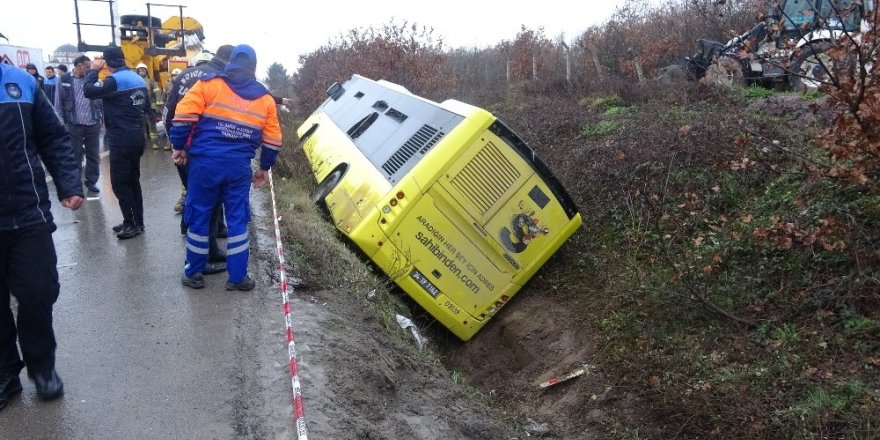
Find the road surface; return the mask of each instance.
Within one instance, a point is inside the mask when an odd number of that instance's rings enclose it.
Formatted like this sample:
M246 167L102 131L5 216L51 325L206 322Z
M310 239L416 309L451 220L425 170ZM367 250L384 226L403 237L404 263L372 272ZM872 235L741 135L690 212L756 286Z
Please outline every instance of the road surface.
M132 239L119 241L110 229L122 220L108 181L107 159L102 160L101 195L74 212L52 205L58 229L55 233L61 291L54 313L57 341L57 369L65 384L66 396L50 403L37 400L33 384L21 373L24 389L0 414L0 440L74 440L231 439L272 440L296 439L284 315L278 281L277 258L267 190L252 191L251 274L258 283L253 292L225 292L226 274L208 276L205 290L184 289L180 281L184 257L184 240L172 208L179 195L179 182L168 152L147 150L142 161L146 233ZM500 421L479 396L461 389L456 377L418 349L412 341L393 336L358 292L316 289L291 291L291 315L309 439L433 440L437 438L487 440L516 438L509 421Z
M184 241L179 228L180 217L171 210L179 195L179 181L168 152L147 150L142 161L142 183L144 195L146 233L130 240L118 240L110 227L121 222L121 214L110 186L107 159L103 157L99 197L87 200L79 211L71 212L54 201L52 209L59 229L55 233L61 293L54 310L57 341L57 369L65 384L65 397L51 403L37 400L33 384L21 373L24 390L0 414L0 439L160 439L293 438L289 380L285 381L286 359L283 316L275 282L257 275L258 287L254 292L225 292L226 274L209 275L207 288L195 291L181 286L180 277L184 259ZM260 271L258 258L252 258L252 270ZM263 203L256 202L254 209L259 212Z

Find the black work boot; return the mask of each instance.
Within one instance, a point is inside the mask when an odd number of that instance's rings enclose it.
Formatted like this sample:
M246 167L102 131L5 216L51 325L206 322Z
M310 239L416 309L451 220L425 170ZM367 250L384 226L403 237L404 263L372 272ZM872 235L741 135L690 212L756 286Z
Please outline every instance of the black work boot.
M184 271L181 281L183 285L195 289L201 289L205 287L205 282L204 277L202 273L195 273L192 277L188 277Z
M116 235L118 239L123 240L132 238L138 236L144 232L137 226L133 225L125 225Z
M34 382L38 397L42 400L47 401L56 399L64 394L63 387L63 383L55 370L51 369L52 370L38 372L32 375L31 378Z
M227 266L225 262L215 262L209 261L206 265L204 271L203 270L204 275L209 275L221 273L226 272Z
M121 232L126 226L125 222L112 227L112 230L117 233ZM143 225L138 225L137 227L142 231L140 232L145 232L145 226Z
M0 410L4 409L11 398L22 391L22 386L18 376L11 373L0 373Z
M240 291L249 291L255 289L255 282L250 276L246 276L242 282L238 283L234 283L227 281L225 288L226 290L231 291L237 290Z

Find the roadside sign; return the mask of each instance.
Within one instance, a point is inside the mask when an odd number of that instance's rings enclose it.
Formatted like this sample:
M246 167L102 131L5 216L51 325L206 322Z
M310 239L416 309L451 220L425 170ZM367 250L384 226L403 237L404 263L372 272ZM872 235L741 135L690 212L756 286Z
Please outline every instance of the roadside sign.
M0 62L17 66L23 69L30 63L35 64L38 72L42 73L44 69L43 54L41 49L30 48L18 46L0 44Z

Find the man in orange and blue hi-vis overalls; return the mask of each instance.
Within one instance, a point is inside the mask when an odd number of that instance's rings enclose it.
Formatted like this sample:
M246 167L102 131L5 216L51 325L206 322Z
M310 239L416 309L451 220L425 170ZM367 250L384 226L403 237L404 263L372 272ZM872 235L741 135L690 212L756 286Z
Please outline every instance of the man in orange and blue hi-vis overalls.
M247 228L249 220L249 185L262 186L268 177L267 172L275 162L282 140L275 102L267 89L255 79L256 53L249 45L239 45L232 51L229 62L221 73L207 73L178 103L168 138L174 149L172 158L179 166L188 163L188 189L184 212L185 220L189 226L186 236L186 260L182 282L185 286L198 289L205 286L203 272L208 258L209 248L208 241L210 216L216 202L219 198L224 204L228 229L227 248L227 290L252 290L256 284L247 273L249 254L249 242ZM256 172L252 172L250 162L261 147L260 164Z

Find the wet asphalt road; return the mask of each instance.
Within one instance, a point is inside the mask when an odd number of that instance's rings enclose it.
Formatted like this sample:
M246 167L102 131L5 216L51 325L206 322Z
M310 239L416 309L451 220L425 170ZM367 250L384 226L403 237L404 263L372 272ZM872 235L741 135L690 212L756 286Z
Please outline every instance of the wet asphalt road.
M167 151L146 150L142 162L142 183L144 195L146 234L129 240L118 240L110 228L122 221L118 205L110 187L106 156L102 162L99 199L87 200L79 211L65 210L54 198L52 209L58 228L55 234L61 293L54 310L55 330L58 343L56 367L65 384L65 397L51 403L37 401L33 384L21 373L24 390L0 414L0 439L206 439L235 437L233 398L236 385L235 332L236 295L223 289L226 274L208 276L208 288L197 291L184 288L179 281L184 258L184 241L179 230L180 217L171 210L180 193L178 178Z

